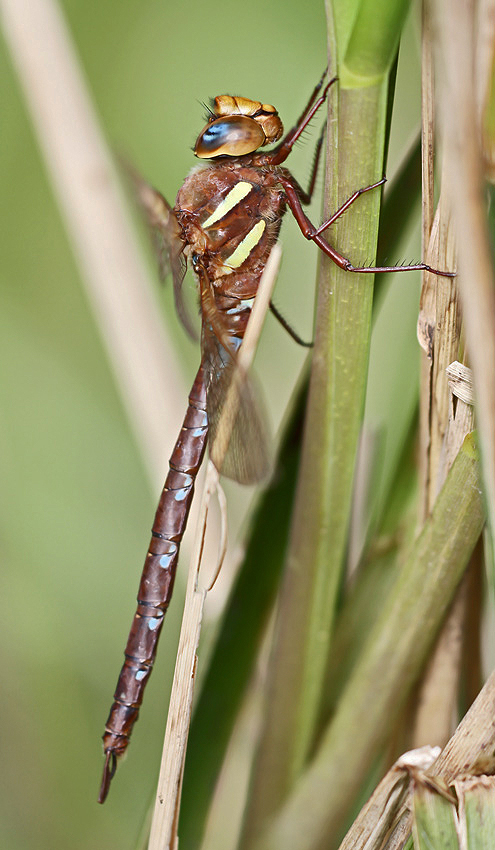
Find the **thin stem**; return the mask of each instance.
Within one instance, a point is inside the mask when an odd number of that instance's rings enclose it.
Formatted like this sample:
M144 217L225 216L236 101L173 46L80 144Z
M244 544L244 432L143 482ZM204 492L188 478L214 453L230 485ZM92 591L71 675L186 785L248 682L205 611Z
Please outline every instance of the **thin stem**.
M373 275L350 274L322 258L318 296L315 343L301 465L274 648L270 666L266 717L253 778L251 801L247 811L244 845L249 848L254 837L287 796L304 766L313 743L318 718L337 597L345 555L358 439L362 418L367 375L373 288ZM329 92L329 121L327 133L327 193L323 220L327 220L359 187L373 184L382 177L387 105L387 76L383 72L384 54L368 67L370 77L358 77L354 50L363 32L359 15L353 24L354 39L339 31L339 39L350 45L349 65L344 58L339 66L339 91ZM377 193L367 193L325 234L331 244L358 266L369 264L375 257L380 197ZM388 4L390 29L384 41L382 29L376 37L392 63L398 35L394 28L402 3ZM333 10L329 10L330 57L340 48L333 34ZM369 20L370 7L364 3Z

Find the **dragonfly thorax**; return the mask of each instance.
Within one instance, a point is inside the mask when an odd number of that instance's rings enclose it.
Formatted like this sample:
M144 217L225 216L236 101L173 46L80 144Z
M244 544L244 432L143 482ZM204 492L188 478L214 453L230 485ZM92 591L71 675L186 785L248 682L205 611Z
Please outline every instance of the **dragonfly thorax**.
M210 280L216 283L222 278L222 287L240 287L239 298L251 297L255 292L272 246L277 239L285 206L284 196L278 185L278 172L274 169L269 169L253 166L242 166L232 161L226 160L193 172L189 175L178 194L174 213L181 229L183 242L190 248L189 256L194 269L193 254L198 255L206 269ZM227 286L226 277L231 278Z

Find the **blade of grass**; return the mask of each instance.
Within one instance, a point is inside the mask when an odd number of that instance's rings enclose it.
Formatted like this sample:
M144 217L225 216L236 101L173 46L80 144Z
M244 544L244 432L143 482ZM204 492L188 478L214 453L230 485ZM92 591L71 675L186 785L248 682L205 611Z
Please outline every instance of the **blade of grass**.
M390 493L387 503L388 509L375 541L369 546L366 559L346 597L339 613L325 680L325 687L320 722L320 735L335 711L346 684L363 651L373 627L379 617L382 604L395 582L402 554L414 538L416 522L413 513L413 498L416 492L413 458L413 444L416 436L412 428L406 450L397 467L397 475L390 488Z
M410 820L406 815L411 782L411 775L429 768L438 754L438 748L426 747L405 753L397 760L381 781L359 814L340 845L339 850L382 850L385 840L399 820L401 824L401 835L405 836L410 828ZM387 840L386 848L390 847Z
M459 803L459 832L464 842L461 846L467 850L484 850L492 845L495 832L495 778L491 776L480 776L460 779L455 782L455 788Z
M421 782L418 782L413 798L413 826L414 846L415 850L459 850L459 846L455 821L455 807L437 792Z
M253 846L258 850L280 850L289 846L293 850L313 850L325 846L343 826L349 807L366 771L380 750L420 670L482 528L484 517L479 484L478 465L472 437L467 437L453 465L431 515L414 545L392 590L385 602L368 644L343 694L334 718L326 732L315 756L288 799Z

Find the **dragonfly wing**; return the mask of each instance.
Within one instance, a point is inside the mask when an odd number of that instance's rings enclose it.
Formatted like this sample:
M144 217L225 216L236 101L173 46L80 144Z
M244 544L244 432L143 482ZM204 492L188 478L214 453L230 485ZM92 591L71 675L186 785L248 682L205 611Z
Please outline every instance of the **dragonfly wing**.
M127 170L130 174L134 184L138 200L145 213L151 232L154 246L158 259L161 280L169 273L172 273L175 304L178 315L187 332L193 339L197 339L197 334L183 298L182 286L186 270L186 262L183 251L185 245L177 219L172 209L162 194L151 186L132 169L127 166Z
M208 376L207 385L207 408L209 428L209 446L210 458L222 474L243 484L252 484L267 478L272 469L271 443L265 416L252 380L238 368L234 357L217 339L211 331L203 332L203 354Z

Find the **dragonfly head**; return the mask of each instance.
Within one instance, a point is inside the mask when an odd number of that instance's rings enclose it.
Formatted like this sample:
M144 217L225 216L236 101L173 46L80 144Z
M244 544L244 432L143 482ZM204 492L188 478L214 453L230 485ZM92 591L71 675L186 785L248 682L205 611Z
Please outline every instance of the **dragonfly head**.
M283 125L274 106L237 96L221 95L214 99L208 122L198 137L193 151L198 158L212 158L220 156L228 156L237 157L252 153L262 146L275 142L283 135Z

